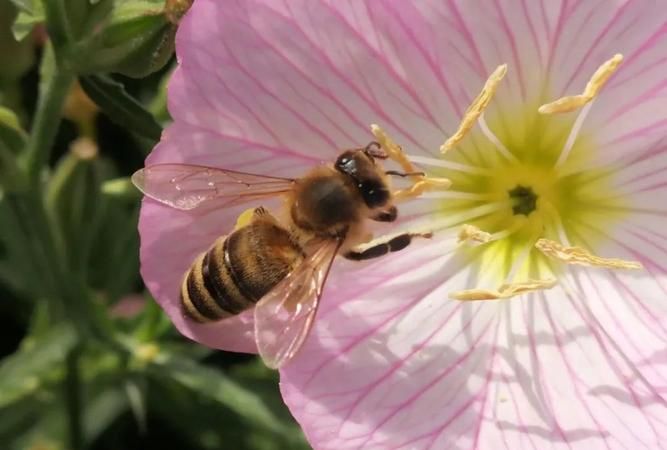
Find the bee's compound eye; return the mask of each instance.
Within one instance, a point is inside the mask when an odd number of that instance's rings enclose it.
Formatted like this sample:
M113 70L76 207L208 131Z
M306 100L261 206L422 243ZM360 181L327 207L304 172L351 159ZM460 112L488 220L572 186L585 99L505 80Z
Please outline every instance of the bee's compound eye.
M367 182L359 183L358 187L367 206L371 208L380 207L386 204L389 199L389 193L386 188L375 182Z

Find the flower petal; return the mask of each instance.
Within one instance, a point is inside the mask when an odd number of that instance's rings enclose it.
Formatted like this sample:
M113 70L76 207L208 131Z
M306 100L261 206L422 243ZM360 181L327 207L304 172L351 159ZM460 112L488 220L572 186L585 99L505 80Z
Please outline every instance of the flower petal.
M430 74L430 69L422 62L412 60L401 62L392 51L400 46L379 30L374 32L372 9L361 5L331 5L306 1L291 1L285 4L269 1L254 1L223 4L214 1L200 0L191 10L178 33L177 50L183 70L192 76L191 86L171 104L175 118L209 127L233 128L240 133L251 134L260 142L281 147L289 147L331 158L340 148L360 145L369 140L368 125L376 121L395 132L402 132L401 141L424 150L428 148L436 149L442 137L441 124L457 120L448 104L434 103L425 83L412 83L411 74ZM193 111L188 92L199 90L211 99L209 107ZM412 136L412 129L426 130L422 136Z
M665 402L655 391L666 388L663 368L656 372L655 365L665 342L656 338L641 346L650 354L629 360L616 342L618 332L595 317L601 302L610 305L626 301L619 290L613 300L596 297L592 306L590 285L577 285L574 278L565 279L565 286L507 301L463 303L447 300L447 292L479 282L474 271L462 270L459 256L437 257L438 245L390 262L402 275L400 283L387 280L365 282L378 267L367 267L354 273L360 284L332 288L357 291L354 299L322 314L313 333L299 357L282 373L281 388L285 399L315 449L474 448L558 448L586 447L599 448L658 448L667 442ZM628 381L642 360L647 367L645 378L650 384ZM639 333L636 340L644 339L649 332ZM644 325L637 321L628 330ZM437 281L449 277L443 285Z

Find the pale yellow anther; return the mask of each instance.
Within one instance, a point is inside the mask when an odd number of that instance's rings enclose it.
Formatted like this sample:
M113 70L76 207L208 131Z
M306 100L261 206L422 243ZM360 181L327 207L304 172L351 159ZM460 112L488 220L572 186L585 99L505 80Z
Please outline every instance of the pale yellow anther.
M480 244L489 243L492 239L492 235L489 233L481 230L477 227L473 225L464 224L461 228L458 234L458 243Z
M506 299L522 294L535 291L549 289L553 287L557 284L557 280L553 279L548 279L544 280L527 280L527 281L501 285L498 290L480 289L472 289L453 292L448 295L452 299L463 301L480 301Z
M553 114L570 112L580 108L594 99L599 93L609 79L616 71L623 59L622 54L616 54L597 69L587 84L583 93L579 95L567 96L558 99L550 103L542 105L538 110L540 114Z
M393 139L387 135L387 134L378 124L371 124L371 131L384 151L386 152L390 159L398 163L402 167L405 172L416 172L415 168L404 153L401 146L395 143Z
M614 269L641 269L644 267L639 262L613 258L606 258L595 256L585 249L580 247L566 247L554 241L546 239L540 239L536 242L535 247L544 254L549 257L568 264L574 264L587 266Z
M398 201L419 196L424 192L433 189L448 189L451 185L450 179L435 177L430 177L420 174L410 175L410 179L413 180L413 184L408 188L396 191L393 195L394 200ZM400 146L377 124L371 124L371 130L377 141L388 156L392 160L399 164L405 173L417 173L419 171L407 157Z
M445 153L461 141L475 124L479 117L484 111L490 102L498 88L499 83L503 79L507 72L507 65L504 64L497 67L495 71L490 76L486 82L481 92L466 111L456 132L449 138L445 142L440 148L441 153Z

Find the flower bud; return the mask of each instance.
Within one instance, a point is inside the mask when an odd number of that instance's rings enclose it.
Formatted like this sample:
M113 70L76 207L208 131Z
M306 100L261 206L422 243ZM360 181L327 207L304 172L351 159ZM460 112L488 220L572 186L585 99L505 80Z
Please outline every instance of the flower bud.
M170 21L178 14L174 11L167 12L164 0L130 0L116 3L106 19L91 36L80 43L84 51L74 53L75 60L80 53L80 59L74 63L82 75L98 72L114 72L137 78L144 77L162 68L169 60L173 54L176 25Z
M96 143L87 137L76 139L71 145L69 151L57 164L47 186L46 199L46 208L63 241L61 242L72 267L80 267L85 263L86 253L90 246L90 240L94 231L93 223L100 206L100 189L101 177L98 165L98 149Z
M165 14L167 18L170 22L174 24L179 24L180 20L190 8L194 0L166 0L165 9Z

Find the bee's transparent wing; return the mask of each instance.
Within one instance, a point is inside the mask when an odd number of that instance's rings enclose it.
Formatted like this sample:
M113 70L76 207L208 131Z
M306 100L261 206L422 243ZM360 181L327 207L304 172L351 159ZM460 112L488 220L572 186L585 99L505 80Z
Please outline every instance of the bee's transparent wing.
M324 242L307 258L256 304L254 312L255 337L260 355L268 367L276 369L284 365L296 355L308 335L314 320L325 283L334 258L343 240L329 240Z
M293 179L261 175L204 166L181 164L157 164L148 166L135 172L132 177L133 184L147 196L162 203L177 209L188 210L195 208L208 201L216 199L224 200L220 206L228 206L252 200L256 200L281 194L288 192L292 189Z

